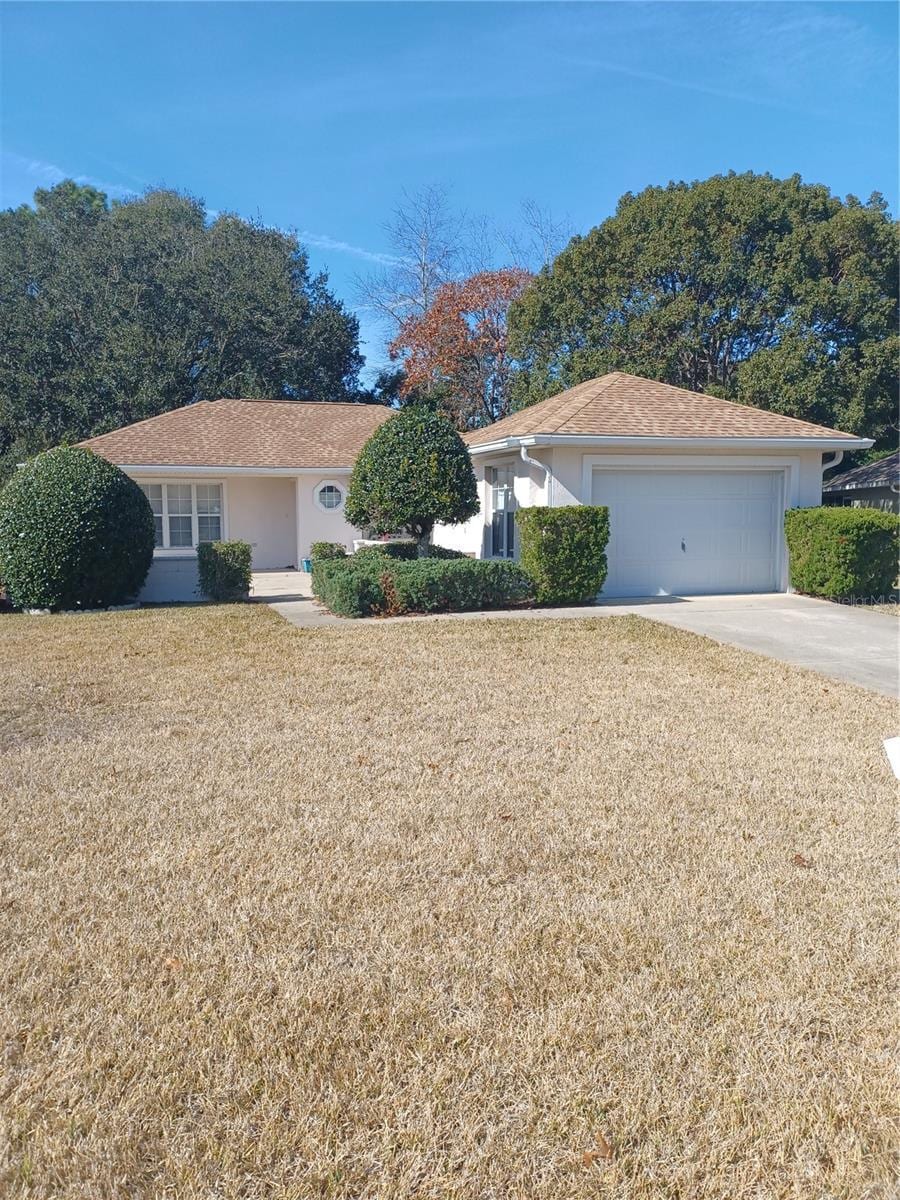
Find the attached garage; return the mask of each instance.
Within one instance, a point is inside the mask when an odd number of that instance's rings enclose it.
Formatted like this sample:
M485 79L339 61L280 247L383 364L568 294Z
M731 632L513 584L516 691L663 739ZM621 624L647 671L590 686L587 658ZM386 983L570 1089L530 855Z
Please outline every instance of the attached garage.
M844 452L869 448L871 440L764 410L619 372L586 381L465 436L480 486L481 512L464 526L436 530L440 543L483 557L517 557L519 549L512 513L523 506L605 505L611 514L604 598L777 592L788 589L788 559L782 530L785 509L821 504L822 470L839 462Z
M593 468L591 503L609 506L611 534L607 551L608 575L602 594L611 597L769 592L779 590L782 558L782 473L766 470L624 470Z

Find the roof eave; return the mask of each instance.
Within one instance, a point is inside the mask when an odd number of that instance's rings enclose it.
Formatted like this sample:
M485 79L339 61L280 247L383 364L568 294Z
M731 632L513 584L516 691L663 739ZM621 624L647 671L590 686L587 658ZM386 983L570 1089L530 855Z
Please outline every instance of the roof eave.
M347 466L326 464L305 467L293 466L288 467L203 465L128 463L112 460L122 470L128 473L159 475L215 476L226 475L275 476L292 476L330 472L342 473L352 471L352 464Z
M519 446L564 445L620 448L673 449L723 449L730 448L772 450L795 450L803 449L827 451L868 449L874 444L872 439L847 436L823 437L802 436L781 438L763 437L714 437L628 436L552 434L515 435L485 443L467 446L471 455L516 450Z

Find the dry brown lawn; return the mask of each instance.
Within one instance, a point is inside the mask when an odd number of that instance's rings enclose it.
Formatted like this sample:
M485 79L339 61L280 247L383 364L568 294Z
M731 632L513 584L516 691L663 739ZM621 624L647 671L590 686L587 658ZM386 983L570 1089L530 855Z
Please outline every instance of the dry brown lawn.
M2 756L2 1060L0 1192L9 1197L507 1200L887 1197L894 1194L894 1085L895 791L880 739L897 731L889 700L636 618L575 621L421 622L300 631L254 605L50 618L0 617Z

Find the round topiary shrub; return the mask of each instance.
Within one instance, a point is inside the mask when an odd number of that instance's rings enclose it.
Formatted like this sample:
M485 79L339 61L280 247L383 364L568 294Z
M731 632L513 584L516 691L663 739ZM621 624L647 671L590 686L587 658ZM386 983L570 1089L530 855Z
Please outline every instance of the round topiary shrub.
M104 607L133 601L143 584L152 561L154 544L154 518L148 501L138 485L112 463L81 447L62 447L44 452L17 469L0 495L0 574L12 604L26 608L67 609Z
M467 520L479 511L477 487L470 456L464 443L445 415L411 405L383 423L368 440L357 458L351 478L345 505L345 517L351 525L382 535L406 531L417 541L419 556L426 556L434 523L458 524Z

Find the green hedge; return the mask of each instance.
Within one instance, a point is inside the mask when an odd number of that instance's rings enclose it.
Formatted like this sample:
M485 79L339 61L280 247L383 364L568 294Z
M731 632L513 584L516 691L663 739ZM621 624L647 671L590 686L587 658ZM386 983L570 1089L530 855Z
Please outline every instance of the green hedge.
M519 509L516 514L520 543L520 566L533 581L536 601L541 604L574 604L593 600L601 590L607 574L606 548L609 535L609 519L608 508L601 506L576 505L557 507L532 507Z
M154 519L148 500L134 481L112 463L82 447L60 447L40 454L16 470L0 494L0 572L10 601L17 607L58 610L98 608L124 604L134 599L145 581L154 553Z
M212 599L219 601L242 600L248 597L251 581L251 546L244 541L217 541L199 544L197 548L199 581L201 592Z
M341 544L329 542L316 542L311 544L310 556L313 561L317 560L342 559L347 557L347 552L345 547Z
M383 543L362 547L356 551L353 557L357 560L363 560L374 557L408 561L418 558L418 545L414 542L408 541L384 542Z
M344 560L313 560L313 592L331 612L350 617L483 609L512 606L528 602L532 593L530 582L516 564L465 558L428 558L407 561L359 553Z
M836 599L877 597L893 591L897 580L900 543L900 516L874 509L829 506L789 510L785 515L785 534L790 556L790 581L793 588L806 594Z
M419 548L417 543L408 541L394 541L363 547L357 551L353 557L357 560L373 557L377 557L408 561L419 560ZM426 554L422 557L429 559L459 559L467 557L462 552L433 545L428 545Z

